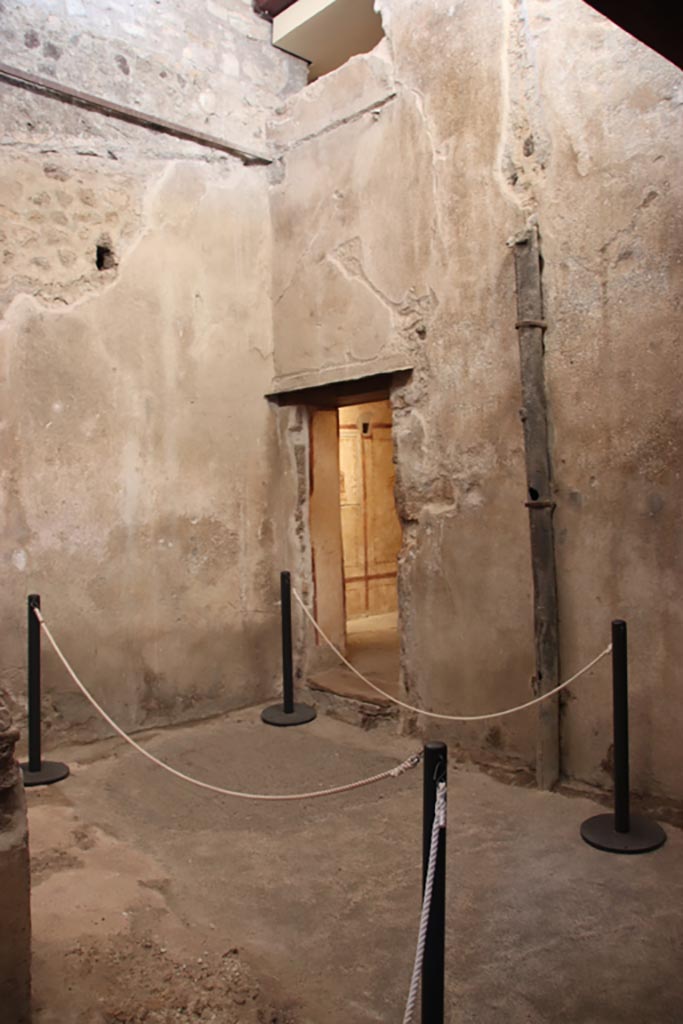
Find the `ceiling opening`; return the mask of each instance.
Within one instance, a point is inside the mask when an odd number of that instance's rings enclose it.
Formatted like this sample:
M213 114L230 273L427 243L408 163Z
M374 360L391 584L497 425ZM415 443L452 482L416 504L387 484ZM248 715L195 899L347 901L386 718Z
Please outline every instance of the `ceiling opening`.
M352 56L371 51L384 36L381 17L374 9L374 0L297 0L273 16L273 45L309 62L309 82L338 68Z

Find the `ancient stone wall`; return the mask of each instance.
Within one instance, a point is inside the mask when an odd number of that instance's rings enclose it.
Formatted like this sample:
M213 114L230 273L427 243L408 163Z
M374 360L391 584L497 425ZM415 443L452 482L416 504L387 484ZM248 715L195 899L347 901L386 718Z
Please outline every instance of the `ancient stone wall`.
M279 481L275 416L263 397L272 379L270 292L271 237L266 166L247 166L225 154L0 83L3 143L0 159L0 292L2 503L3 621L6 633L0 679L20 714L25 704L25 598L30 591L42 594L44 614L77 670L124 726L187 720L269 696L277 678L277 572L273 569ZM1 3L0 61L249 147L264 149L263 126L267 113L305 81L305 66L270 46L269 29L242 0L190 3ZM44 659L45 724L69 727L74 737L92 735L99 723L48 652Z
M292 90L306 82L305 65L271 46L271 26L252 13L250 0L134 0L34 0L29 4L16 0L1 0L0 35L3 62L58 81L63 84L253 148L263 146L265 119ZM29 142L41 142L45 130L53 140L56 120L60 127L60 150L70 134L86 149L84 135L91 135L89 146L105 142L116 151L120 130L100 122L100 132L91 127L84 133L80 113L72 122L63 109L57 114L51 106L21 105L27 116L22 137ZM7 127L5 103L15 104L3 89L3 122ZM147 142L155 153L159 150L158 138Z
M675 329L680 300L680 72L577 0L379 0L387 38L374 50L304 89L305 67L269 45L269 29L243 0L133 4L60 2L28 5L1 0L0 60L242 145L281 153L273 167L244 166L233 157L0 84L4 120L0 170L3 521L2 556L8 575L0 609L7 632L0 681L22 706L25 595L36 590L68 654L124 725L165 723L260 700L278 676L277 570L288 565L310 595L307 420L301 409L276 409L262 400L264 392L413 367L412 378L392 392L398 507L403 526L400 585L403 680L408 695L447 712L478 712L527 699L534 667L531 580L513 266L508 240L533 222L540 230L546 310L545 361L554 478L562 675L573 672L607 644L610 619L625 616L631 627L634 787L681 798L677 735L682 723L673 696L680 651L680 352ZM605 663L566 698L562 716L563 768L572 777L603 785L610 780L609 666ZM532 763L537 730L534 712L488 725L445 728L446 735L483 759L501 756ZM46 656L47 717L83 736L94 728L90 712Z
M285 148L280 183L273 188L275 367L280 386L310 385L412 364L412 380L393 393L398 505L405 535L399 570L405 690L434 709L472 714L528 700L534 667L531 582L513 265L508 240L532 222L540 229L546 309L545 362L555 488L562 675L570 675L607 645L611 618L625 617L631 625L634 788L682 797L676 732L682 726L674 695L681 641L680 438L680 346L675 343L681 291L681 73L578 0L431 1L381 0L386 42L292 97L273 121L270 136ZM611 740L609 666L605 663L566 697L562 715L563 768L571 777L608 784ZM533 762L537 719L532 712L486 725L450 727L446 735L484 759L502 754Z
M3 882L0 886L0 1004L4 1019L13 1024L29 1024L30 1019L31 939L29 855L26 807L21 773L14 757L14 750L19 734L4 702L0 697L0 878Z

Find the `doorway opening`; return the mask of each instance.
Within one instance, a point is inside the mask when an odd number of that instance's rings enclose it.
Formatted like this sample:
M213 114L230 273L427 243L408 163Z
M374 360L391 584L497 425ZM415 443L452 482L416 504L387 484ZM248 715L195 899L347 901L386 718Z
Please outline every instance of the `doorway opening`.
M397 561L401 545L401 528L395 505L391 403L386 399L339 408L339 453L340 505L342 544L347 658L361 671L390 692L396 693L399 671Z
M266 396L269 400L299 408L308 421L309 472L298 463L299 486L309 483L309 534L312 580L312 611L321 629L357 670L394 697L400 697L400 643L398 607L398 559L402 543L402 530L394 499L395 467L390 394L408 382L414 368L399 361L372 375L349 376L323 382L320 373L304 374ZM361 702L362 722L394 711L392 702L376 693L346 667L315 631L311 630L307 658L307 682L312 688Z
M398 696L400 660L398 621L397 562L402 540L401 527L394 500L395 469L393 460L392 415L388 389L378 394L337 395L333 408L312 408L310 414L310 527L316 616L326 633L359 671L392 695ZM309 683L315 688L367 703L385 705L390 703L369 688L333 656L317 636Z

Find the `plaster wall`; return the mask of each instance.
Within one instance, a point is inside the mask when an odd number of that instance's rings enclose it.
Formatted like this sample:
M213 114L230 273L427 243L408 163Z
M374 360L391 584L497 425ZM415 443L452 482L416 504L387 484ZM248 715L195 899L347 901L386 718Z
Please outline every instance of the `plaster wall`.
M40 592L46 619L77 671L121 724L131 728L186 720L269 697L278 677L277 573L273 568L278 518L277 422L263 396L273 376L270 292L271 237L266 168L242 165L239 160L1 84L4 142L0 162L0 203L3 261L0 277L1 514L3 651L0 681L20 716L25 707L25 602L28 592ZM100 95L230 138L259 138L266 111L306 77L300 62L270 49L266 27L241 0L153 5L79 4L2 4L3 60ZM73 738L93 736L102 726L49 651L44 649L44 725L70 729ZM112 248L116 265L98 271L95 250L104 241ZM215 116L201 113L209 85L222 99Z
M273 187L275 365L278 384L323 382L374 373L393 364L414 366L411 381L392 393L399 515L404 525L399 582L404 689L427 707L454 713L480 713L528 700L534 667L531 581L512 256L507 242L530 223L539 224L544 260L546 371L555 490L562 675L572 674L608 644L610 619L624 616L631 626L633 787L680 798L680 704L675 698L681 642L680 455L680 347L675 341L681 291L681 74L578 0L467 0L381 1L386 40L369 56L360 56L291 98L273 121L270 136L284 148L280 182ZM608 785L611 741L609 666L605 661L567 696L561 713L564 773L590 783ZM445 735L482 758L500 755L533 762L537 720L532 712L488 724L445 727Z
M60 0L30 4L0 0L0 60L247 146L276 146L282 157L268 170L1 84L3 146L0 154L2 559L6 575L0 606L6 636L0 680L20 712L23 704L25 596L36 590L65 650L111 711L130 727L167 723L266 699L278 678L277 569L291 567L303 596L313 603L309 521L310 465L308 418L301 409L269 407L263 393L413 366L412 377L392 392L397 505L403 529L399 584L404 689L427 707L473 714L528 699L533 668L532 605L512 259L507 241L531 221L539 224L544 258L546 369L554 475L563 675L571 673L606 645L611 618L625 616L631 628L633 782L637 789L682 798L677 737L683 722L674 696L680 652L680 357L674 329L680 301L681 73L577 0L380 0L386 40L305 89L303 63L269 47L269 27L252 14L248 0L125 4ZM574 778L605 785L610 777L609 669L604 663L564 701L563 769ZM533 762L537 723L532 713L488 725L445 728L444 734L478 756ZM84 737L98 729L91 712L46 654L46 719ZM99 272L95 248L106 243L117 265Z

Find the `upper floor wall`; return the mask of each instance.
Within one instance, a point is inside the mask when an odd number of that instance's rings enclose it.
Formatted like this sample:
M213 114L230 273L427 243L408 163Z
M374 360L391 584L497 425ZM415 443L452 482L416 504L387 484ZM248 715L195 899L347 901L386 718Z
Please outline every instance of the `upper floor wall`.
M4 0L0 29L0 61L103 98L257 149L264 149L265 123L277 106L306 81L306 64L271 46L271 26L252 11L250 0L134 0ZM21 115L25 108L11 101L18 94L3 87L3 130L16 142L41 143L52 124L61 122L61 142L90 133L103 137L100 122L68 117L64 110L28 120ZM164 152L164 140L157 135L156 144Z

